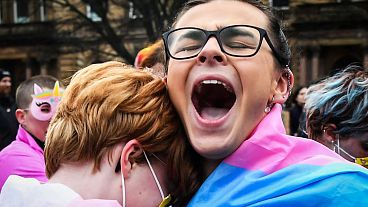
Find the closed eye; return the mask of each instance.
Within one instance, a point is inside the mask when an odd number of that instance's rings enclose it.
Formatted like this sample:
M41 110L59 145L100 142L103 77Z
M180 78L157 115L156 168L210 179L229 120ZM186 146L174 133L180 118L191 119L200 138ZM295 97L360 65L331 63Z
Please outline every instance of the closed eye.
M201 45L191 45L193 46L188 46L180 48L177 52L182 52L186 51L199 50L201 47Z
M248 45L250 44L245 44L241 42L227 42L226 45L226 47L232 48L237 49L235 48L244 49L255 49L255 47Z

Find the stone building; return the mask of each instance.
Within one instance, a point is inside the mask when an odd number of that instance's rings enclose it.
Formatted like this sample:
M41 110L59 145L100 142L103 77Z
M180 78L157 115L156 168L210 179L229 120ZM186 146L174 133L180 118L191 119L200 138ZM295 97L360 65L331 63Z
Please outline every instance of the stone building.
M76 31L67 21L77 16L69 10L49 0L0 0L0 68L4 68L11 71L13 80L13 93L20 82L32 76L40 74L49 74L57 77L63 80L72 75L75 71L92 63L108 60L121 60L109 45L100 41L97 36L89 30L85 28L77 30L74 35L75 39L69 37L64 39L63 34ZM142 29L132 27L127 31L119 31L119 37L123 38L127 41L126 47L134 53L140 49L146 41L147 37ZM92 11L90 5L82 3L80 0L69 0L77 5L79 10L83 12L93 22L102 20ZM113 14L117 22L124 18L130 18L134 13L123 10L123 7L110 7L108 15ZM83 34L83 45L78 42ZM97 52L103 50L104 54Z
M273 6L278 13L284 20L286 31L293 53L292 69L296 78L296 85L305 85L332 73L337 69L352 62L359 62L368 68L368 25L368 0L263 0L264 2ZM109 59L97 55L93 52L93 48L104 49L111 53L111 48L92 39L88 48L73 48L73 42L63 41L58 34L61 28L54 21L71 15L69 11L53 5L46 5L46 0L0 0L0 67L6 68L12 71L15 85L33 75L42 74L49 74L64 78L68 76L77 69L96 61ZM124 33L124 37L132 43L129 47L133 54L147 41L143 30L129 28L130 33ZM81 4L80 6L91 20L98 21L98 16L92 12L89 5ZM133 13L119 10L115 8L114 15L124 15L128 18Z
M368 0L302 0L280 1L274 0L270 3L276 3L276 8L285 21L285 26L289 41L292 48L293 57L292 68L296 78L296 85L307 85L319 79L332 74L347 65L353 63L361 64L368 68Z

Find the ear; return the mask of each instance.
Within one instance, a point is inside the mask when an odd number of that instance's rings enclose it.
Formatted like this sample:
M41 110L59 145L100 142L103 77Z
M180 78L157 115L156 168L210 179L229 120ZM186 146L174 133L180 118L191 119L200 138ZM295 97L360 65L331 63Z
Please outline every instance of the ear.
M290 92L294 84L294 78L293 74L290 69L286 69L281 73L276 81L276 85L274 93L274 103L277 103L282 104L286 101L290 94Z
M22 109L17 109L15 112L15 114L16 118L19 123L20 124L24 124L26 119L25 115L26 117L26 115L24 110Z
M166 86L167 84L167 75L164 75L166 76L162 79Z
M333 143L336 139L336 134L332 131L335 131L337 127L336 126L335 124L327 124L327 125L323 127L322 132L321 140L322 138L324 142L325 140L329 145L332 141Z
M134 158L137 157L142 154L142 149L139 143L136 139L133 139L126 143L124 147L123 148L120 159L121 167L121 172L122 172L124 177L128 177L128 176L131 172L132 171L135 164Z

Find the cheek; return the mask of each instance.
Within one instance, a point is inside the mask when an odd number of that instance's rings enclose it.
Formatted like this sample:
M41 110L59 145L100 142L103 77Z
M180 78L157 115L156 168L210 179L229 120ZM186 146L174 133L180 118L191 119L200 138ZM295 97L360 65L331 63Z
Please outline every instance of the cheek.
M189 72L190 63L189 65L188 62L189 61L183 61L171 60L170 62L169 60L167 79L168 77L168 84L169 82L169 81L174 82L176 82L175 83L179 81L180 82L184 81L187 76Z
M48 129L49 125L50 122L48 121L44 122L44 120L41 125L44 131L46 131Z
M340 141L340 147L347 151L349 154L355 157L359 157L360 153L361 155L363 151L361 147L360 146L359 142L353 138L351 138L345 141L341 141L341 138Z
M186 82L189 72L189 65L183 62L177 61L173 60L175 61L170 61L169 66L169 68L167 76L167 86L169 91L170 97L176 107L177 107L182 104L185 100Z
M272 96L273 81L273 77L272 72L266 72L270 68L262 67L257 67L252 64L248 64L247 66L243 66L244 69L240 72L240 75L242 87L241 108L243 115L247 119L243 121L245 121L253 127L254 124L258 123L264 114L264 110L266 107L268 101Z
M266 66L262 67L262 65L254 64L240 64L236 67L239 68L238 71L242 86L243 93L244 95L251 94L255 94L256 97L261 96L268 96L274 83L273 82L273 75L274 73L272 68Z

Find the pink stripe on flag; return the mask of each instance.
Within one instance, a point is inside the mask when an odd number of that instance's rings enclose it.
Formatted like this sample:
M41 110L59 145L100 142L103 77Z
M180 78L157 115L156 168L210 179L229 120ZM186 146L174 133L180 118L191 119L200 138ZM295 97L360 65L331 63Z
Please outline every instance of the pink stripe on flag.
M321 144L309 139L290 136L285 134L285 129L282 122L281 115L282 106L278 104L276 104L271 111L259 124L247 140L243 142L237 150L223 161L226 163L238 167L250 170L262 171L267 174L274 172L291 165L300 164L306 164L320 166L338 162L350 163Z

